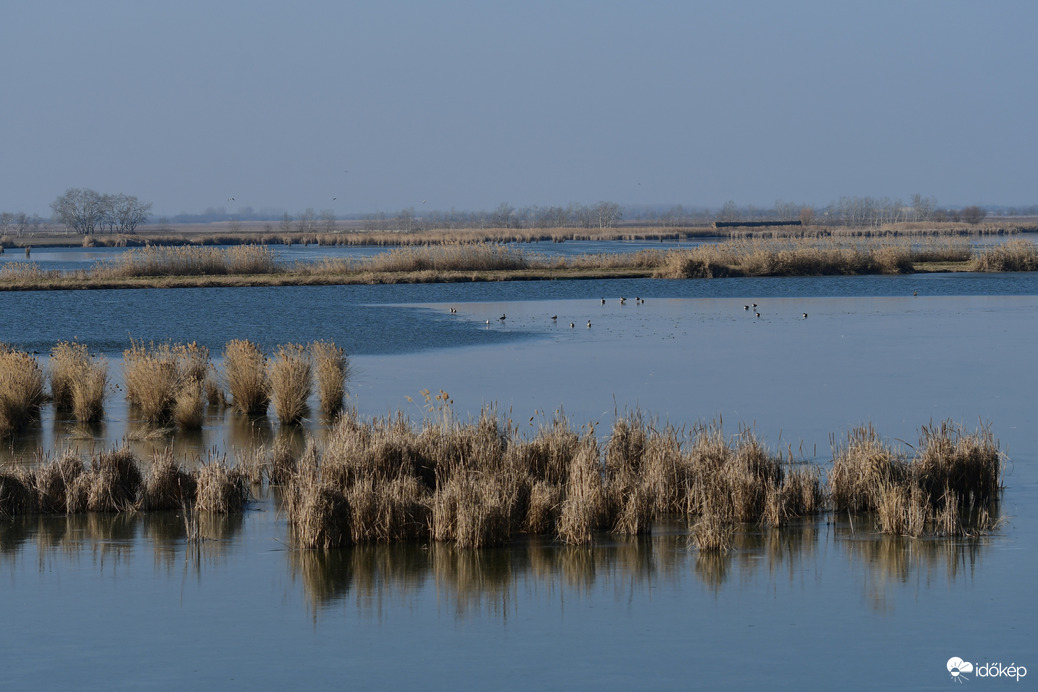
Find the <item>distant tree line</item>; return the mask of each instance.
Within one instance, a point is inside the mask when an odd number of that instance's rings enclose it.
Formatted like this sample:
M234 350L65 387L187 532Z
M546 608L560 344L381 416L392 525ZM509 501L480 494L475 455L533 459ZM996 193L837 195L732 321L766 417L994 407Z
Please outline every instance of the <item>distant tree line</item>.
M603 201L591 206L575 204L548 207L530 206L517 208L506 202L502 203L492 211L425 211L418 213L413 206L392 214L380 212L363 216L364 226L373 230L397 230L405 232L433 229L484 228L536 229L563 228L611 228L624 219L624 211L620 204Z
M51 205L55 221L65 226L66 230L86 235L107 231L111 233L134 233L138 226L147 221L152 204L140 202L137 197L123 194L103 194L90 189L70 188L56 199Z
M38 232L45 220L35 214L30 216L23 212L2 212L0 215L0 236L11 234L18 236L31 235Z
M817 225L861 228L908 222L964 222L976 224L986 217L987 211L976 205L969 206L959 209L940 209L935 198L916 194L907 203L899 199L864 197L842 197L837 201L823 207L777 201L771 208L739 207L732 201L726 202L712 220L727 222L748 221L799 221L805 225Z
M210 207L200 214L184 214L159 219L158 224L229 222L232 230L239 230L243 222L265 221L268 231L311 233L336 231L339 219L358 221L365 229L410 232L435 229L486 228L537 229L568 228L605 229L619 224L669 228L708 226L714 222L799 221L803 224L836 227L872 227L901 222L964 222L977 225L989 212L978 205L955 208L940 208L935 198L916 194L907 202L898 199L848 196L822 207L779 200L770 206L739 205L730 200L720 208L673 206L624 206L603 200L593 205L539 206L515 207L505 201L490 211L428 210L408 207L398 211L338 217L331 208L319 211L309 208L294 216L280 209L241 208L229 213L222 207ZM70 188L52 203L52 222L64 226L66 231L89 235L95 233L133 233L148 220L152 205L125 194L104 194L88 189ZM0 212L0 235L33 235L48 221L34 214ZM1013 216L1037 216L1038 204L1027 207L997 209L995 213Z

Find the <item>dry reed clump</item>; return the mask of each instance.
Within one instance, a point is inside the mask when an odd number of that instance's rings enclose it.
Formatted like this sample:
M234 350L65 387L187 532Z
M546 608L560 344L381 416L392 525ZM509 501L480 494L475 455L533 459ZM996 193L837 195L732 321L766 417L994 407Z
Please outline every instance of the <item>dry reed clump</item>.
M831 240L769 240L754 239L727 241L723 243L699 246L688 250L671 250L656 275L662 278L707 278L731 276L796 276L843 275L904 273L912 271L916 255L909 244L884 241L865 243L838 242Z
M266 465L268 482L272 485L288 485L298 470L298 459L287 436L279 434L270 447L269 461ZM311 450L308 444L307 453Z
M322 468L317 454L304 454L290 480L286 503L287 516L296 542L305 549L327 549L345 546L352 542L351 527L351 506L340 486L322 479Z
M370 422L359 422L353 414L347 413L340 417L333 429L324 450L322 472L325 479L343 488L348 488L362 479L373 479L380 482L404 476L417 476L428 488L435 486L435 467L428 464L422 452L418 434L408 420L402 415L377 419Z
M38 418L39 410L45 398L45 376L36 359L28 353L11 349L5 344L0 343L0 437L5 437L23 429L31 422Z
M581 438L571 427L563 412L559 411L553 418L550 424L541 426L535 438L529 442L513 441L508 447L508 453L512 460L513 465L526 469L534 482L542 482L552 486L559 486L566 481L570 461L576 454L580 446Z
M133 248L121 254L115 259L99 263L91 272L92 277L102 279L167 276L246 274L272 274L280 270L272 249L256 245L238 245L228 248L181 246L175 247L150 245L142 248Z
M468 470L455 474L438 489L432 500L432 538L438 541L452 541L461 548L475 548L505 544L511 538L513 526L513 506L516 496L505 479L497 479L473 470Z
M160 454L156 454L148 471L141 500L141 507L145 510L172 510L195 506L198 483L194 476L183 470L175 461L171 450L167 449Z
M322 412L329 417L338 413L342 410L344 397L346 393L346 384L350 376L349 359L344 349L329 341L316 341L309 345L310 352L315 372L318 398Z
M124 351L124 376L127 400L139 409L141 416L150 424L163 424L172 422L189 429L201 427L205 403L203 388L211 369L208 349L193 342L187 344L153 343L146 346L143 342L131 341L131 348Z
M72 387L79 370L88 359L87 347L77 342L61 341L52 348L49 366L51 385L51 397L56 409L60 411L67 411L72 409Z
M610 514L616 517L611 532L626 535L636 535L650 532L656 516L656 506L651 493L651 486L654 479L648 477L645 462L645 454L649 444L649 434L640 413L636 412L624 417L617 417L605 450L606 495Z
M197 486L195 502L195 510L199 512L209 512L223 514L241 514L251 497L245 474L237 467L228 467L225 463L218 461L211 461L201 466L196 475Z
M523 532L536 535L554 534L561 512L562 487L544 480L539 480L534 482L530 490L530 496L526 515L520 528Z
M315 479L303 482L293 487L288 515L295 540L301 547L309 549L326 549L342 547L351 543L350 522L351 513L349 504L344 493L330 484L320 482Z
M270 383L267 375L266 360L258 345L248 340L232 340L226 344L224 354L225 370L234 408L244 415L261 415L266 412L270 399Z
M204 420L206 400L204 394L204 383L196 379L190 379L184 382L175 396L173 407L173 418L179 427L186 430L196 430L202 428Z
M642 469L654 516L669 514L690 514L691 510L689 506L690 496L688 489L691 485L693 476L692 472L691 457L682 453L682 441L677 430L669 425L662 430L653 429L649 435L642 459Z
M356 543L430 539L466 548L504 544L520 533L548 535L567 544L588 545L602 529L622 534L644 533L663 513L680 512L688 516L692 543L705 552L731 550L738 526L751 521L772 528L820 511L827 497L819 469L773 456L749 429L727 440L719 425L696 426L687 454L677 431L669 427L660 432L635 413L617 420L601 454L592 428L578 438L560 416L530 441L516 440L516 429L485 408L478 421L460 425L449 413L449 396L429 398L434 418L425 420L419 432L401 415L361 423L352 412L339 418L322 457L311 442L302 462L284 472L289 478L289 516L301 546L322 547ZM949 426L925 428L924 457L944 460L910 464L881 444L872 429L864 426L849 434L847 445L834 452L833 505L849 511L875 511L886 531L949 533L964 531L967 515L984 519L969 526L990 528L993 505L979 506L1001 490L979 478L983 472L998 479L1000 454L989 434L961 435Z
M914 536L926 534L941 535L968 535L988 532L997 525L997 506L1002 492L1002 454L988 427L984 426L977 432L968 434L949 420L939 424L923 426L918 454L909 465L907 477L901 484L884 484L878 511L881 528L886 533Z
M383 542L415 540L424 540L429 536L430 526L433 520L433 511L430 506L428 489L414 476L404 476L379 482L369 478L353 485L346 493L351 511L351 540L356 543L376 541Z
M107 452L103 452L92 458L90 467L76 477L66 490L66 504L68 513L79 513L84 511L109 513L131 511L137 507L143 479L137 459L127 447Z
M73 487L77 479L86 471L83 461L69 449L61 458L38 466L32 473L33 481L37 495L38 511L45 514L63 514L69 512L68 494L69 488Z
M467 243L455 242L421 247L401 247L372 257L361 265L362 270L376 272L464 271L481 271L522 269L528 267L528 260L522 251L500 244L488 242Z
M281 424L297 424L302 420L308 409L307 403L313 388L313 369L310 355L305 346L298 344L279 345L277 351L268 364L268 380L270 384L270 402Z
M835 511L860 512L877 510L879 503L881 489L886 486L903 484L908 475L908 464L903 452L892 449L880 440L873 427L870 423L849 431L846 443L834 449L832 467L827 475L832 506Z
M569 544L587 544L591 542L594 534L608 518L608 510L603 480L603 471L598 446L591 429L582 439L576 454L572 458L569 463L557 531L559 539Z
M36 513L38 507L35 494L32 490L31 483L21 474L13 472L0 472L0 517L11 517Z
M683 467L678 467L684 475L688 494L683 504L687 513L696 517L692 525L693 541L701 550L729 550L737 523L752 522L773 527L783 526L792 519L821 511L823 496L819 472L811 467L793 468L791 461L785 469L780 459L769 452L750 430L744 430L730 442L726 440L719 425L711 425L695 429L693 444Z
M108 362L97 356L91 356L86 346L77 342L64 341L57 344L52 350L49 364L52 399L58 411L71 411L78 422L86 424L99 422L104 417L104 401L108 385Z
M1038 270L1038 245L1029 240L1021 239L1013 239L1000 244L994 245L979 252L974 258L970 266L971 271L992 272L1003 272L1034 271Z

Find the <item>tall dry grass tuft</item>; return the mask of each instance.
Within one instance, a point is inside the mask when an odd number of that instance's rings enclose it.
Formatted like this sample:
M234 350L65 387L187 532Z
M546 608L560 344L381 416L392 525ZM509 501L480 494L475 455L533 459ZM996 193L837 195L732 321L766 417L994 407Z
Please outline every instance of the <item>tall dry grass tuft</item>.
M232 340L225 345L224 359L226 376L234 408L244 415L262 415L266 412L270 399L270 384L267 375L265 358L259 347L254 343L247 340Z
M953 498L963 509L984 506L998 499L1002 490L1002 453L988 426L981 427L977 432L969 434L964 432L961 427L950 421L944 421L936 425L932 423L922 427L919 456L913 461L912 474L915 483L930 497L934 498L942 495L947 498Z
M378 483L373 479L366 479L353 485L346 493L351 512L351 540L356 543L375 541L383 542L417 540L424 540L428 538L432 521L432 508L429 502L429 492L417 477L404 476Z
M899 483L887 483L882 486L877 510L882 532L907 536L934 535L970 535L989 532L998 525L998 505L1002 490L1002 454L987 425L974 433L966 433L950 420L937 424L930 424L922 427L918 455L909 463L907 475Z
M296 544L308 549L329 549L347 545L352 541L351 530L351 508L344 491L335 484L323 479L320 461L317 454L304 454L291 478L288 488L286 507L288 518Z
M139 277L199 275L249 274L275 274L279 269L274 253L271 249L256 245L238 245L227 249L220 248L185 246L178 247L150 245L142 248L131 248L114 259L99 263L91 272L91 276L100 279L113 279Z
M77 478L85 472L85 466L81 459L69 450L58 459L38 466L33 472L33 478L38 500L39 512L47 514L64 514L68 512L68 491L75 483Z
M167 449L155 455L145 481L141 504L143 510L173 510L193 507L195 503L198 483L194 476L183 470L175 461L171 450Z
M834 443L833 464L828 474L828 483L832 506L835 511L863 512L878 509L881 487L903 484L908 475L908 463L903 452L891 448L880 440L872 425L856 427L849 432L846 443L837 447Z
M346 384L350 376L349 359L344 349L329 341L318 341L310 344L309 348L316 376L317 392L322 412L329 417L339 413L342 409L346 390Z
M204 414L203 384L210 375L211 367L208 349L193 342L186 344L163 343L158 345L132 341L131 348L124 351L124 376L127 399L138 408L142 417L151 424L163 424L174 422L184 428L193 429L201 427Z
M997 245L992 246L979 252L970 265L971 271L999 272L1038 271L1038 245L1029 240L1021 239L1013 239Z
M37 509L36 497L31 486L31 482L21 474L14 472L8 472L0 471L0 517L10 517L26 515L36 513Z
M297 424L303 419L308 409L307 403L313 388L313 370L310 355L305 346L298 344L279 345L277 351L268 364L268 378L270 385L270 402L281 424Z
M266 465L268 482L272 485L288 485L296 474L298 470L298 458L287 435L279 434L271 444L269 455L269 461ZM307 453L311 452L312 441L308 441Z
M511 496L505 485L497 479L470 470L455 474L438 489L432 500L432 537L439 541L452 541L461 548L476 548L503 544L511 538Z
M655 274L662 278L709 278L735 276L800 276L882 274L904 273L913 271L913 261L921 261L922 255L905 242L876 241L866 242L837 241L832 239L787 239L783 240L764 239L730 240L722 243L702 245L688 250L671 250Z
M169 344L147 346L142 342L131 341L131 348L124 351L124 380L126 387L126 395L129 402L139 408L142 417L148 422L157 424L167 422L171 419L177 391L180 385L180 376Z
M73 406L72 388L82 366L89 358L87 347L77 342L61 341L52 348L49 366L51 385L51 397L56 409L60 411L70 411Z
M129 449L124 448L103 452L92 458L90 468L76 477L66 490L67 512L78 513L86 511L107 513L132 511L137 507L142 486L143 477L137 459Z
M242 512L251 498L245 474L239 468L227 466L223 461L211 461L202 466L196 474L197 488L195 502L195 510L199 512L209 512L221 514L237 514Z
M603 471L597 443L591 430L583 437L576 454L571 458L567 472L567 477L558 526L558 537L564 542L574 544L587 544L592 541L594 533L603 525L607 509L606 497L603 486Z
M559 486L565 483L571 461L580 447L581 438L572 428L561 409L553 418L549 425L542 425L538 430L536 437L528 442L516 441L509 445L509 455L514 458L514 464L526 469L535 482L543 482L553 486Z
M5 437L22 429L38 417L40 407L45 398L45 376L36 359L28 353L11 349L5 344L0 343L0 437Z
M179 427L186 430L196 430L202 428L205 416L206 399L204 393L204 382L192 378L183 383L176 394L173 406L173 418Z
M528 260L522 251L501 244L486 242L469 243L455 242L421 247L403 247L373 256L360 267L366 271L380 272L458 271L522 269L528 266Z
M624 417L617 417L605 450L606 491L610 514L615 516L612 532L625 535L636 535L650 532L655 516L655 504L651 491L652 479L647 476L645 465L645 453L649 445L649 434L639 411Z

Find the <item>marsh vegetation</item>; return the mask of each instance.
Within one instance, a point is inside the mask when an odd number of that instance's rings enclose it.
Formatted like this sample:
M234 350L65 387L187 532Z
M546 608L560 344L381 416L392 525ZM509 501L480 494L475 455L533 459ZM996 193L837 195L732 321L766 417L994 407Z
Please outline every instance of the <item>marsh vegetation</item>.
M74 288L113 288L191 286L300 285L367 283L481 281L513 279L618 277L707 278L742 276L805 276L912 273L922 271L1034 271L1038 266L1038 245L1021 237L977 249L966 239L953 236L802 236L736 238L689 248L647 249L636 252L587 254L567 257L546 255L495 242L445 242L399 247L368 257L326 258L313 261L281 262L268 246L245 245L226 248L150 246L130 249L116 257L84 270L47 270L32 262L0 264L0 288L11 290Z

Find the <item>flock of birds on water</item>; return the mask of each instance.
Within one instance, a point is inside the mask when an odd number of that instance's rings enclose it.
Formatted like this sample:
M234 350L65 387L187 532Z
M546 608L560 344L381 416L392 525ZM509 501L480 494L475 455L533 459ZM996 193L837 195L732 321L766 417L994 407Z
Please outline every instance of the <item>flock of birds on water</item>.
M752 308L756 318L761 318L761 313L757 311L758 305L756 302L744 305L744 311L748 311ZM644 299L636 296L634 304L639 305L646 303ZM497 320L502 324L506 323L507 315L503 313ZM621 305L626 305L628 299L625 297L620 297L619 301ZM558 319L558 315L551 315L550 319L553 323L557 323ZM450 309L450 314L458 314L458 309L452 306ZM809 313L805 312L801 314L801 319L807 319ZM589 318L586 325L589 330L592 326L592 322ZM568 327L575 328L576 323L571 321ZM601 298L600 301L603 306L607 302L605 298ZM486 319L485 323L488 327L491 323L491 319Z

